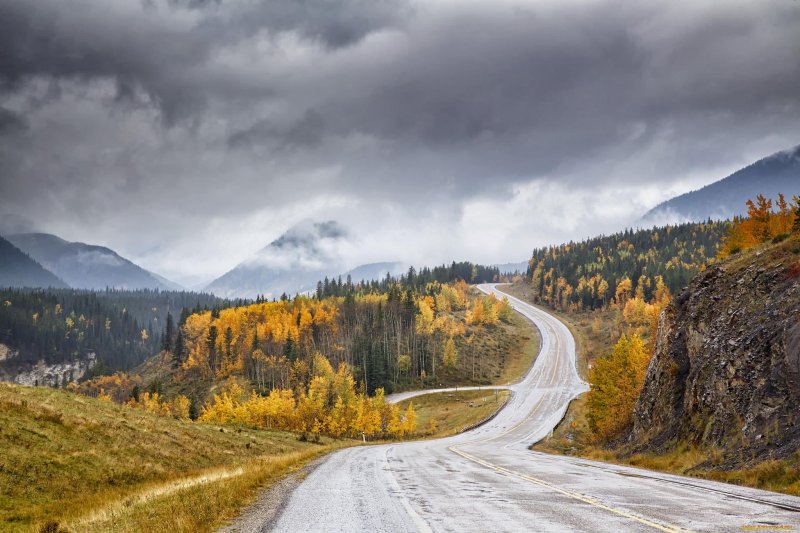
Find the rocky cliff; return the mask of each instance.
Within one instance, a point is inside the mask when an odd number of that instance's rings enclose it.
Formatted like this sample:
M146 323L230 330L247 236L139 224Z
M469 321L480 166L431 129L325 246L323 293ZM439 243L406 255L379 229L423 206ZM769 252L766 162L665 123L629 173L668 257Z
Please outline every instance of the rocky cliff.
M685 444L721 450L720 465L730 467L764 459L786 457L800 449L800 242L789 241L766 247L715 265L698 275L662 316L654 356L649 366L645 384L635 409L633 429L627 438L633 451L666 451L675 446Z

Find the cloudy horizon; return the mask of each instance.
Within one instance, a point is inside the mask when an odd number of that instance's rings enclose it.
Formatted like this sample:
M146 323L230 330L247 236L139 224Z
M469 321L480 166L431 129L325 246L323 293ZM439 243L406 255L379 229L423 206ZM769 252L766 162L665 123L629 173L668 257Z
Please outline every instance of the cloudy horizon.
M148 269L188 286L209 281L245 260L302 220L337 220L349 234L337 252L350 267L383 260L431 265L456 260L499 263L525 260L533 247L622 229L663 200L720 179L755 160L800 143L800 3L795 0L630 4L615 0L548 1L286 0L0 0L0 233L38 230L70 240L105 245Z

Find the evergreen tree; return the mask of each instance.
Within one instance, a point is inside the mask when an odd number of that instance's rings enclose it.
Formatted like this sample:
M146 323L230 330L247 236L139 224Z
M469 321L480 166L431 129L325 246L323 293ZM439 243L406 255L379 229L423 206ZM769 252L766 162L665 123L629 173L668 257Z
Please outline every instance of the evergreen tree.
M167 315L165 329L162 336L162 350L164 351L171 352L173 347L172 341L174 334L174 326L172 314L168 312Z
M793 223L792 232L795 233L800 234L800 196L794 196L794 219Z

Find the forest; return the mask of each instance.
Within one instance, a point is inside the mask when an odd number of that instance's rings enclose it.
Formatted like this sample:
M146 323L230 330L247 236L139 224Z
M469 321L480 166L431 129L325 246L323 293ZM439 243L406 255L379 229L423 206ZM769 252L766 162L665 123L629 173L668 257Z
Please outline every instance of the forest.
M628 230L608 236L601 236L580 242L535 249L529 263L527 278L532 287L534 302L547 305L558 310L590 310L607 308L619 299L637 296L649 302L662 285L673 294L681 290L707 261L715 257L719 250L730 223L709 221L702 223L691 223L641 230Z
M93 374L128 369L136 366L160 350L162 331L170 313L185 307L201 310L216 307L223 307L237 303L224 301L207 294L172 291L142 290L132 291L115 290L95 291L68 289L0 289L0 342L18 351L17 362L34 362L42 360L49 364L65 362L86 357L90 353L96 353L98 364L93 370Z
M430 283L453 283L461 280L469 284L477 284L498 281L501 273L497 267L474 264L470 262L453 262L449 265L442 265L431 268L426 267L416 270L413 266L404 274L397 277L387 276L380 280L353 280L348 277L344 282L340 277L334 280L326 278L318 282L316 290L316 297L320 299L332 296L343 296L354 292L379 294L402 290L423 291Z
M455 364L458 358L456 344L463 344L481 328L509 319L512 309L507 302L484 296L472 297L469 285L462 281L451 284L432 282L419 291L399 281L392 281L386 293L357 291L355 286L344 296L333 296L320 299L302 296L275 302L261 302L245 306L184 315L166 346L174 355L176 365L196 379L217 379L239 374L247 376L258 390L287 389L299 390L308 383L315 370L315 354L321 354L334 368L344 363L369 394L380 388L391 392L398 384L413 380L422 386L435 382L438 373Z
M413 405L404 413L384 401L384 393L411 382L418 388L435 384L441 375L458 371L479 383L492 381L486 366L477 362L479 357L485 358L474 339L511 321L513 311L508 301L478 294L464 281L448 284L432 281L421 289L404 283L404 279L388 281L388 291L379 294L366 287L345 282L346 295L319 298L303 296L193 312L184 310L175 324L169 314L161 345L161 360L168 360L173 370L157 374L158 379L146 383L139 374L118 373L93 379L69 388L83 393L175 418L193 418L212 423L231 423L336 437L346 436L395 437L409 435L414 429ZM188 383L197 394L175 394Z
M629 427L634 407L644 384L647 368L654 352L660 311L671 302L671 294L664 283L649 299L628 296L629 286L620 292L621 282L611 303L619 310L618 318L621 334L617 342L607 355L596 360L589 373L591 388L586 400L586 416L592 440L600 443L611 441ZM764 243L771 242L777 243L793 236L800 237L800 198L795 196L791 207L781 194L774 202L760 195L756 199L747 201L748 213L747 217L735 218L727 227L727 233L723 238L716 257L709 257L708 260L722 260Z

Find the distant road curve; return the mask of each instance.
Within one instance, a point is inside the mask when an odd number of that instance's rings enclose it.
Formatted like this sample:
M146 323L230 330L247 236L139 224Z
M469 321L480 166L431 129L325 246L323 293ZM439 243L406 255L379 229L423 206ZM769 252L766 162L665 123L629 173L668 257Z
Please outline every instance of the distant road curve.
M800 526L800 498L724 484L574 458L531 452L529 446L549 433L562 418L570 401L588 388L575 369L575 342L567 327L554 316L501 292L494 283L478 286L483 292L508 297L515 310L533 322L542 334L541 351L529 373L518 383L506 386L514 394L494 419L471 431L444 439L353 448L336 452L306 478L293 493L276 521L261 526L263 531L297 532L512 531L560 532L571 531L609 532L636 531L735 531L766 526Z

